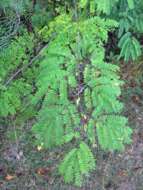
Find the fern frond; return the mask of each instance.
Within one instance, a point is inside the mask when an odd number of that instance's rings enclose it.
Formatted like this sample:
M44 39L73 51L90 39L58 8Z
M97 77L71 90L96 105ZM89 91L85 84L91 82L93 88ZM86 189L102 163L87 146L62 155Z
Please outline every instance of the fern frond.
M131 36L131 33L127 32L129 33L127 33L123 36L122 37L120 40L118 45L121 49L120 55L119 58L124 57L125 61L134 60L141 55L141 47L139 42L135 37Z
M129 127L125 127L127 123L127 119L125 117L110 115L112 116L104 116L106 117L102 118L102 121L98 121L96 124L96 128L98 137L99 143L103 149L112 150L123 150L124 148L124 143L130 144L131 143L130 136L132 132L130 128Z
M76 186L81 186L83 179L83 175L88 174L91 169L92 171L95 167L95 160L93 155L91 151L87 145L83 142L81 142L79 146L79 148L75 148L70 151L65 157L62 163L60 164L59 169L60 174L62 174L63 175L65 180L67 183L74 182Z

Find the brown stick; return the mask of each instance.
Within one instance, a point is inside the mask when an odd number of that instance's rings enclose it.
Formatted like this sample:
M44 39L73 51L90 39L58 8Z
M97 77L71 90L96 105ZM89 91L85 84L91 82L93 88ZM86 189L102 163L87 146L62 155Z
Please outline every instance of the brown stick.
M5 86L8 86L15 78L18 74L22 72L31 65L32 65L33 62L37 60L40 56L41 52L45 50L43 49L46 49L48 46L48 44L47 44L41 48L36 56L32 58L28 64L23 66L23 67L19 69L6 81Z

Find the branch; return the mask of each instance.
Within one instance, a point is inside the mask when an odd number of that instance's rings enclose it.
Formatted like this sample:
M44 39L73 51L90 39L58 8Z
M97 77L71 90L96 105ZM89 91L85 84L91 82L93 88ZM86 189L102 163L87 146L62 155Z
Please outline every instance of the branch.
M47 44L41 48L36 56L32 58L28 64L23 66L23 67L19 69L6 81L5 86L8 86L15 78L18 74L22 72L26 69L28 69L26 68L33 64L33 62L34 62L39 58L41 53L42 53L43 50L44 52L44 48L45 50L48 46L48 44Z

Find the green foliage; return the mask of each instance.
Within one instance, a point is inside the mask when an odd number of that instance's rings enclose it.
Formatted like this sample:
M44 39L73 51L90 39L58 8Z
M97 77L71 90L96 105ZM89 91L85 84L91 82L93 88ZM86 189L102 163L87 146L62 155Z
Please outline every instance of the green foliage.
M98 10L106 14L110 14L112 9L116 4L119 0L99 0L101 1L97 0L95 1L97 5L97 10Z
M1 0L0 5L0 7L4 7L3 8L12 6L13 4L14 6L15 0Z
M5 117L9 115L15 115L17 111L19 111L23 108L22 99L23 96L29 95L29 91L31 91L30 86L31 85L26 84L22 81L19 80L19 81L13 83L13 85L8 88L4 87L1 89L0 90L0 115L1 117Z
M127 37L130 32L130 34L127 41L126 39L126 44L124 41L124 45L119 46L121 50L120 55L120 57L123 57L125 61L138 59L137 58L141 55L141 45L138 39L139 39L139 35L135 37L134 36L135 33L138 32L141 34L143 30L142 29L143 21L142 12L143 8L143 4L139 0L136 4L134 1L135 0L129 0L126 2L120 1L119 5L120 7L120 9L117 16L117 13L115 13L116 18L118 19L120 24L119 27L118 37L120 38L119 44L125 36Z
M119 116L122 110L123 106L117 98L121 93L120 86L122 83L118 75L119 67L112 64L108 64L104 62L104 58L105 54L103 46L108 38L108 31L110 31L117 26L117 23L109 19L105 20L95 16L85 20L72 21L72 17L64 14L57 17L54 21L49 24L49 30L46 26L40 33L46 42L46 37L53 36L53 38L50 42L48 47L43 53L44 58L39 64L39 73L36 83L38 90L33 101L35 105L42 99L42 104L37 117L37 122L32 129L36 137L36 144L42 144L45 148L50 148L68 143L68 144L73 143L74 146L79 146L79 148L73 148L65 157L59 168L59 172L64 176L65 181L69 183L72 182L80 186L82 182L83 174L88 174L90 170L95 168L94 159L90 149L86 144L87 140L92 147L96 146L96 132L97 134L99 143L102 148L110 150L119 150L123 149L125 144L130 142L131 129L126 126L126 118ZM112 138L108 142L108 134Z
M98 122L97 122L96 126L97 130L97 133L99 141L100 144L103 149L120 150L124 149L124 143L130 144L131 143L131 139L128 137L130 136L132 132L130 128L124 127L126 125L127 121L125 117L119 116L112 115L103 117L102 116L102 120Z
M79 5L81 8L85 8L87 4L87 0L80 0Z
M12 12L13 11L17 12L18 15L20 13L21 14L25 12L25 10L31 8L32 3L28 0L1 0L0 2L0 6L1 10L3 9L6 16L10 15Z
M135 0L127 0L128 5L129 9L134 9L135 2L133 1Z
M141 48L140 44L136 38L131 35L131 33L127 32L129 33L127 33L124 35L122 37L119 42L119 44L118 44L121 49L120 56L120 57L124 57L125 61L131 60L135 60L137 57L141 55Z
M11 80L11 76L13 76L16 71L20 64L21 65L25 66L29 61L30 54L33 47L32 36L28 36L28 34L26 34L22 36L24 37L19 37L17 40L13 41L9 47L4 50L0 52L1 59L0 60L0 80L1 78L0 85L0 116L5 117L9 115L15 115L17 111L20 111L23 107L23 103L22 103L26 96L29 95L32 90L31 88L31 84L26 81L26 78L21 78L15 81ZM29 43L26 42L28 41Z
M127 38L125 43L124 41L124 45L118 46L121 50L119 58L123 57L125 61L134 60L138 58L141 54L141 45L139 41L140 36L141 37L143 30L143 13L142 15L143 8L143 4L140 0L136 2L133 0L118 0L110 1L112 0L104 1L106 0L102 0L98 1L95 1L97 6L96 10L100 12L100 15L104 16L106 18L108 17L117 20L119 23L118 31L118 35L119 41L123 41L121 40L128 36L128 41ZM139 34L135 36L134 36L137 32ZM128 35L130 32L130 38ZM105 14L107 15L103 15L103 13Z
M93 170L94 167L95 169L95 160L93 155L89 147L83 142L81 142L79 146L79 148L75 148L73 149L67 154L66 155L63 161L60 165L59 167L59 171L64 177L65 182L69 183L75 181L75 185L80 186L82 185L83 180L82 175L87 175L88 173L88 171Z

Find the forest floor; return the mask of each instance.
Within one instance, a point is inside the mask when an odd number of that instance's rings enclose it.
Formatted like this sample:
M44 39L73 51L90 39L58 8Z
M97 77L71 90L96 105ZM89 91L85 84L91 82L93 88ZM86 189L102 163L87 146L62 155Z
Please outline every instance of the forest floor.
M133 135L132 137L133 141L131 145L126 147L126 150L122 153L105 153L100 150L96 156L97 160L97 169L92 173L90 177L86 179L84 186L82 188L78 188L64 184L62 180L57 173L55 169L57 165L59 160L63 155L62 149L56 149L53 151L46 151L38 149L33 145L32 141L33 139L30 131L31 127L31 122L27 122L27 124L22 126L0 126L0 190L143 190L143 100L141 96L137 94L136 89L138 87L136 83L132 77L128 73L124 65L122 69L127 73L123 73L123 77L126 81L123 91L122 99L125 103L125 114L129 119L129 124L133 129Z

